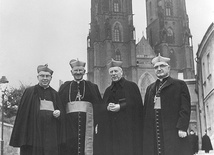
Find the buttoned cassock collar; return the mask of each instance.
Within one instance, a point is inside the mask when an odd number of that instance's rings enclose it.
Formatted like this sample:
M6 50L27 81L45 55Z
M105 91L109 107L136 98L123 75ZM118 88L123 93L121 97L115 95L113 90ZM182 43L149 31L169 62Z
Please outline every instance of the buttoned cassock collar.
M172 84L173 84L173 80L170 76L168 77L167 78L167 82L162 86L161 90L162 90ZM155 95L156 89L156 85L159 79L157 80L156 80L155 84L154 82L151 88L152 91Z
M112 81L110 88L112 90L115 85L118 85L122 88L124 85L125 80L123 76L120 80L116 81Z

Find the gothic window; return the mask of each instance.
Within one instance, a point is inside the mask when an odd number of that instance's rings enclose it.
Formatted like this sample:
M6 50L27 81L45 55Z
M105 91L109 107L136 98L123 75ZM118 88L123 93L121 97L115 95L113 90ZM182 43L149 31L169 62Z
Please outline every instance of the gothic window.
M121 58L121 54L119 49L116 50L115 60L119 61L123 60Z
M172 48L169 53L170 60L170 64L171 68L176 68L176 64L177 62L174 50Z
M168 28L167 35L168 36L170 37L173 36L173 30L170 28Z
M114 36L113 40L119 42L121 38L120 35L120 30L119 23L115 23L117 24L114 26Z
M171 16L171 9L170 8L166 8L166 16Z
M172 43L170 44L174 43L174 33L172 28L171 27L167 29L167 43Z
M143 73L145 74L142 74L140 78L139 77L138 86L139 86L142 98L144 98L146 91L147 86L148 86L155 81L155 80L152 75L147 72Z
M170 0L166 0L165 3L166 4L165 7L165 12L166 16L172 16L172 1Z
M115 0L113 4L114 13L115 12L119 12L119 1L117 0Z
M209 78L211 71L210 73L211 69L211 65L210 58L210 54L208 52L207 57L207 70L208 76Z

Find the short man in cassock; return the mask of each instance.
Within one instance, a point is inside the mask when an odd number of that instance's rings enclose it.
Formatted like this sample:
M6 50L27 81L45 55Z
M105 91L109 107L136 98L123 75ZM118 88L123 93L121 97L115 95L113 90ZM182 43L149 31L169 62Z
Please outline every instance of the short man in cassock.
M94 131L94 127L97 123L96 122L96 115L95 117L96 109L96 105L101 104L101 96L97 85L89 81L83 80L83 76L85 73L85 62L77 60L71 60L70 65L72 69L71 72L75 80L65 82L60 88L59 93L61 99L66 110L66 144L65 149L63 155L91 155L95 154L94 146L94 139L95 135Z
M53 70L49 69L47 65L40 65L37 69L38 75L37 77L39 82L37 85L27 88L26 89L20 101L16 118L10 141L10 145L16 147L20 147L20 155L59 155L59 146L65 142L65 135L64 110L57 92L52 88L49 85L52 78Z
M191 109L190 95L187 86L185 82L181 80L171 78L169 74L170 70L170 67L168 63L170 59L159 55L152 60L153 66L154 64L155 73L158 78L155 82L148 86L146 91L144 103L144 112L143 149L143 155L192 155L191 151L187 136L187 130L189 126L190 115Z
M103 121L98 131L103 137L103 142L101 143L101 147L103 151L102 155L142 155L142 139L143 117L142 119L143 113L143 105L141 95L138 86L133 82L127 80L122 76L123 74L122 65L122 61L116 61L112 59L110 63L107 65L109 69L109 74L111 77L112 82L110 86L105 90L103 100L105 106L104 111L105 109L104 115L107 114Z

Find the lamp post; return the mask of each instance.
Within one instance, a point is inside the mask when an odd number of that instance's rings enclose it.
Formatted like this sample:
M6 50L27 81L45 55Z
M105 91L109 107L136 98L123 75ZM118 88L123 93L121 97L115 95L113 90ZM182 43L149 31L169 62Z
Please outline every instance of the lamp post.
M4 105L3 107L4 101L4 97L6 89L2 91L2 121L1 119L2 123L1 138L1 155L3 155L4 151L4 143L3 134L4 120ZM7 76L2 76L0 80L0 84L5 84L9 82L6 77Z

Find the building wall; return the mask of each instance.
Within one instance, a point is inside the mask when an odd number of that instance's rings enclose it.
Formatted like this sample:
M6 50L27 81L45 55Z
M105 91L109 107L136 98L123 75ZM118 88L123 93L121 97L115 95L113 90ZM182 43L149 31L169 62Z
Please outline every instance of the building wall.
M17 155L19 154L19 150L20 149L16 148L9 146L9 143L13 127L12 125L5 123L4 122L3 133L4 149L4 154L7 155ZM2 136L2 121L0 124L0 128L1 134ZM2 140L2 137L1 138Z
M207 129L207 133L210 137L213 145L214 147L214 95L214 60L213 62L214 56L214 24L212 23L205 34L199 46L197 53L197 62L198 82L198 88L199 96L198 94L199 100L200 117L201 129L201 135L203 136L205 132Z

